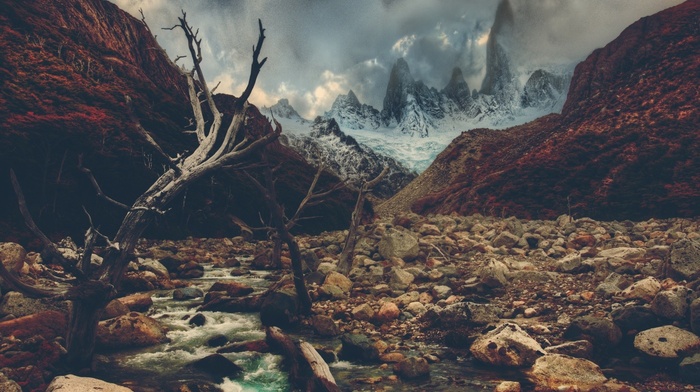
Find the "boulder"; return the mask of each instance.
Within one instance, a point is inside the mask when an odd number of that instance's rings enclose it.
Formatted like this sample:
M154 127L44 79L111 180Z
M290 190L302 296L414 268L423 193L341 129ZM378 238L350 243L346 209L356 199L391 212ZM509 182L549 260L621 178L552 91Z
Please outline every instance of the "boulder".
M351 313L354 319L358 320L367 321L371 320L374 316L375 312L369 304L365 303L357 306L352 309Z
M389 285L392 290L406 290L410 284L414 281L415 277L411 273L404 270L398 267L393 267L389 275Z
M470 349L475 358L482 362L493 365L500 366L522 367L531 366L537 358L545 355L545 352L539 344L516 324L510 323L505 323L500 325L495 329L476 339Z
M419 244L418 239L409 232L404 230L399 230L392 228L385 232L378 245L379 254L386 260L396 257L409 261L416 258L419 253Z
M185 287L183 288L178 288L173 291L173 299L180 301L203 297L205 293L200 289L196 287Z
M253 293L254 289L251 287L245 284L237 282L228 281L226 282L216 282L210 287L209 291L222 291L226 292L228 296L233 297L238 297L245 296L249 294Z
M196 327L200 327L206 324L207 320L205 315L201 313L196 313L196 314L192 316L188 322L189 325Z
M423 314L427 311L427 309L424 304L418 301L410 303L406 307L406 311L415 316L419 316Z
M98 346L109 349L113 348L118 349L151 346L169 341L166 335L167 329L154 319L137 312L131 312L131 313L111 319L103 321L98 324L96 342Z
M0 304L0 315L12 315L16 317L22 317L41 312L52 311L67 312L69 308L69 303L66 301L56 301L52 299L37 299L28 297L19 292L11 291L4 295Z
M497 385L494 389L494 392L521 392L521 385L519 382L513 381L503 381Z
M493 246L497 248L501 247L512 248L517 244L520 239L519 237L513 234L508 231L503 231L494 238L492 242Z
M62 392L66 391L77 392L93 392L97 391L104 392L131 392L132 389L90 377L81 377L73 375L56 376L47 387L46 392Z
M176 276L181 279L192 279L201 278L204 274L204 267L196 262L190 261L186 263L181 265L177 269Z
M0 243L0 259L4 265L7 270L12 272L19 273L22 269L24 265L27 254L26 250L20 245L15 243L9 242Z
M19 384L13 380L9 379L4 373L0 372L0 391L7 392L22 392L22 389Z
M696 384L700 384L700 352L693 355L685 358L681 362L679 366L679 374L682 380L686 382Z
M392 302L384 302L375 316L376 320L381 323L384 323L392 321L399 318L400 311L396 304Z
M526 372L527 377L535 385L535 390L542 391L591 391L603 385L607 380L598 365L588 360L580 358L576 358L560 354L548 354L537 359L531 369Z
M110 301L103 310L100 320L101 321L120 316L124 315L130 312L130 309L125 305L118 299L113 299L115 300Z
M613 320L620 328L623 333L626 333L631 330L638 331L649 329L662 325L659 319L648 306L626 306L621 308L616 309L611 312L611 316Z
M131 311L136 312L146 312L153 305L153 301L151 295L147 293L138 293L119 298L119 301L128 307Z
M507 275L509 271L507 266L502 262L495 260L490 260L477 272L480 282L491 288L496 288L505 286L507 283Z
M311 324L314 330L318 335L330 337L339 335L340 331L339 327L331 317L324 315L316 315L311 318Z
M630 299L640 299L650 303L656 295L661 289L661 284L655 277L648 277L635 283L628 287L620 293L621 296Z
M400 377L406 379L412 379L421 378L429 376L430 372L429 364L425 358L419 357L408 357L398 362L394 367L394 372Z
M622 337L622 333L619 327L610 319L592 316L582 316L573 319L563 334L564 338L572 340L581 339L590 341L599 348L611 348L617 346L620 342Z
M377 362L379 358L379 352L377 348L367 336L360 334L346 334L341 337L342 347L339 355L341 359L352 361L373 362Z
M296 292L293 288L284 288L274 291L266 296L261 305L260 312L260 318L263 325L268 326L277 326L281 328L287 328L298 321L299 304Z
M341 289L345 293L349 293L352 287L353 282L342 274L334 271L330 271L326 276L324 281L324 285L329 284L335 285Z
M591 359L593 355L593 346L591 342L587 340L578 340L576 341L566 342L559 345L547 347L546 346L545 351L549 354L562 354L578 358Z
M55 311L45 311L14 319L12 319L0 322L0 336L13 336L19 339L25 339L37 335L41 336L47 340L65 336L67 328L67 314Z
M641 248L621 247L606 249L600 251L597 255L597 257L602 258L607 258L627 260L631 260L640 258L644 256L646 252L645 249Z
M433 296L434 297L438 299L447 299L451 294L452 296L452 290L449 286L441 285L437 285L433 287L431 291Z
M671 289L658 292L651 303L651 310L658 316L665 319L679 321L685 319L689 308L689 301L692 291L683 286L676 286Z
M664 269L667 276L677 281L684 280L692 281L700 277L700 242L696 240L682 239L671 245L669 258L665 264Z
M213 376L220 382L223 381L223 377L234 379L240 376L245 370L233 362L220 354L212 354L191 363L187 366L197 369Z
M589 271L593 268L592 265L584 264L581 255L577 253L573 253L568 255L557 261L556 266L556 271L564 273L576 274Z
M165 279L169 279L170 277L169 271L163 264L156 260L149 258L144 259L140 258L138 260L139 270L143 270L152 272L156 274L160 278Z
M641 352L655 358L668 359L675 359L680 358L680 353L686 351L691 348L700 346L700 337L690 332L671 325L667 325L646 330L638 333L634 339L634 347Z
M700 336L700 297L691 302L690 307L690 322L692 331L696 334Z

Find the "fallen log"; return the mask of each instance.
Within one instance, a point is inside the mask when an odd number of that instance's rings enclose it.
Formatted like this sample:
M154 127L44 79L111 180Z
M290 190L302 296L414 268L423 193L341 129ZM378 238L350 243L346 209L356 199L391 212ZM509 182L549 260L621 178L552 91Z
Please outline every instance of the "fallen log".
M295 385L303 388L307 391L334 392L339 392L341 391L337 385L331 372L327 364L311 344L301 341L296 345L290 337L285 334L278 327L268 327L266 330L266 338L271 348L280 351L285 358L290 368L289 373L290 381Z

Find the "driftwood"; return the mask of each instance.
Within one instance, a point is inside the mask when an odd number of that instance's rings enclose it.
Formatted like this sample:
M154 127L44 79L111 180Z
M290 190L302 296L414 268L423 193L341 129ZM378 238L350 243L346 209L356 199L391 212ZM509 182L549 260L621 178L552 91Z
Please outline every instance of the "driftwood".
M295 385L303 388L307 391L318 392L341 392L335 381L327 364L313 346L307 342L301 341L294 343L290 337L285 334L278 327L268 327L266 333L268 342L272 348L280 351L287 361L290 367L290 381Z

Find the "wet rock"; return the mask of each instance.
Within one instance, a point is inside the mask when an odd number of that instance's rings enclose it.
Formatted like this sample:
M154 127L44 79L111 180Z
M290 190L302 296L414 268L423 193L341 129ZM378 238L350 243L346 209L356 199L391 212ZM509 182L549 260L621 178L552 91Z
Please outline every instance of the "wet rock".
M0 322L0 336L13 336L19 339L23 339L38 335L42 336L45 340L50 340L60 336L65 336L67 325L67 314L55 311L44 311L38 313L18 318Z
M103 310L102 316L100 317L100 321L124 315L130 312L130 309L118 299L113 299L115 300L110 301Z
M9 242L0 243L0 259L4 265L7 270L12 272L19 273L22 269L24 265L27 254L26 250L20 245L15 243Z
M660 291L654 298L651 303L651 310L659 317L670 320L676 320L676 321L685 319L689 308L689 300L692 293L690 290L682 286L676 286L669 290Z
M593 345L590 341L586 340L576 340L578 341L566 342L559 345L547 347L546 346L545 351L549 354L562 354L578 358L591 359L593 354Z
M681 362L679 366L679 374L682 380L686 382L696 384L700 384L700 352L693 355L685 358Z
M199 313L194 314L187 323L192 326L200 327L206 324L206 316L203 315L205 314Z
M635 283L628 287L619 294L623 297L630 299L641 299L647 302L651 302L656 295L661 289L661 284L655 277L648 277Z
M377 348L366 335L359 334L346 334L341 337L342 347L339 354L342 359L351 361L374 362L378 361L379 356L379 352Z
M159 262L172 274L176 274L180 266L186 263L186 261L180 257L169 253L166 255L160 255ZM153 256L158 259L159 254L154 252Z
M691 302L690 307L690 322L692 330L695 334L700 335L700 297Z
M602 349L614 347L618 345L622 337L622 333L619 327L612 321L606 318L602 318L593 316L584 316L573 319L563 335L565 339L575 340L582 339L591 341L597 347Z
M253 288L245 284L237 282L215 282L209 290L210 292L215 291L222 291L226 292L228 296L232 297L236 297L245 296L252 293L254 290Z
M406 290L410 284L414 281L415 277L410 273L402 269L394 266L389 274L389 285L392 290Z
M220 347L225 345L228 343L228 339L225 335L221 334L216 334L207 340L207 346L210 347Z
M234 379L240 376L245 370L233 362L220 354L212 354L188 365L213 376L220 382L222 382L224 377Z
M504 381L500 383L494 388L494 392L521 392L521 386L519 382L513 381Z
M178 278L183 279L192 279L201 278L204 274L204 267L201 265L193 261L190 261L181 265L177 268L177 272L176 274Z
M175 300L182 301L202 297L204 296L204 292L200 289L196 287L185 287L183 288L178 288L173 291L173 299Z
M323 315L316 315L311 318L311 324L314 330L318 335L330 337L339 335L340 331L339 327L331 317Z
M416 258L419 253L419 244L417 239L408 231L393 229L393 228L386 231L379 242L378 247L379 252L382 257L387 260L395 257L409 261Z
M560 354L548 354L537 359L531 369L525 372L528 378L535 386L535 390L550 391L591 391L605 383L607 379L602 372L598 365L586 359L576 358Z
M296 292L293 288L285 288L273 292L266 296L261 305L260 312L260 318L263 325L268 326L277 326L281 328L287 328L298 321L299 304Z
M394 368L394 372L402 378L407 379L413 379L427 377L430 373L430 369L427 360L421 357L408 357L397 363Z
M167 329L157 321L140 313L132 312L126 315L103 321L98 324L96 341L97 345L103 348L116 348L120 349L134 347L143 347L155 345L169 341L166 335Z
M611 313L613 320L620 328L622 332L626 333L631 330L638 331L649 329L661 325L660 321L648 306L626 306L621 308L613 310Z
M391 353L387 353L381 354L379 358L380 362L387 363L397 363L405 359L405 355L399 352L389 352Z
M375 318L378 322L383 323L389 322L399 318L400 311L396 304L392 302L384 302L375 316Z
M169 271L163 264L156 260L149 258L144 259L139 257L138 262L138 266L139 270L150 271L157 275L159 278L168 279L170 278Z
M352 309L351 313L354 319L358 320L367 321L371 320L374 316L375 312L369 304L365 303L357 306Z
M655 358L672 359L679 358L680 353L686 351L691 348L700 346L700 337L690 332L671 325L667 325L646 330L639 333L635 336L634 343L634 347L641 352Z
M480 282L491 288L496 288L505 286L507 282L508 267L502 262L495 260L490 260L477 272Z
M73 391L77 392L84 391L117 392L131 392L132 389L90 377L81 377L73 375L66 375L64 376L58 376L54 378L47 388L45 392L54 392Z
M664 266L665 271L667 276L677 281L684 280L690 281L700 277L700 241L687 239L681 239L671 245L670 254L668 261Z
M480 361L491 365L516 367L531 366L537 358L545 355L545 352L539 344L516 324L510 323L505 323L500 325L495 329L476 339L470 348L470 352Z
M220 353L243 352L250 351L260 353L266 353L270 352L270 348L266 340L253 340L255 341L236 342L230 343L220 348L215 352Z
M158 279L157 275L149 271L132 271L124 274L120 286L120 293L133 293L154 290L158 285Z
M119 298L119 301L128 307L131 311L138 312L146 312L153 305L153 301L151 295L146 293L138 293Z
M256 270L268 270L277 269L278 267L271 257L271 252L266 251L255 255L250 265L250 268Z

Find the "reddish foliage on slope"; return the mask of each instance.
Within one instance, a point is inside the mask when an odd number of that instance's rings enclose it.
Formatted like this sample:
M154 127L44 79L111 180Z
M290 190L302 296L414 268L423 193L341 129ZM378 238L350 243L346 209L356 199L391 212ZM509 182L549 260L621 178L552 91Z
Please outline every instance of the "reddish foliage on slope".
M471 132L463 133L437 159L442 160L469 153L462 146L469 145L486 153L468 160L448 186L415 202L412 208L419 213L447 212L505 214L536 218L550 218L569 211L579 216L585 215L603 219L644 219L649 217L692 216L700 215L700 96L697 88L700 79L700 2L688 2L638 21L623 31L619 37L603 48L597 50L576 67L567 101L561 115L552 115L503 131L490 131L491 137L474 147Z
M145 142L130 119L125 97L130 96L135 114L165 151L172 155L187 150L192 151L196 140L192 135L184 133L192 116L187 97L185 80L158 48L158 44L143 23L122 11L110 2L101 0L1 0L0 5L0 82L0 205L0 238L5 239L33 238L25 230L9 180L9 169L13 167L26 194L28 204L40 226L47 232L81 237L88 223L82 205L91 213L94 221L107 233L120 223L123 212L97 198L87 179L76 167L79 155L83 154L85 165L92 170L105 192L115 199L129 203L145 190L163 170L164 162ZM149 234L217 236L235 234L234 214L252 223L259 222L258 211L264 209L252 187L240 184L240 173L221 173L201 180L173 204L172 212L159 218ZM279 158L296 160L288 163L295 168L296 177L282 201L291 203L302 198L306 190L297 189L310 182L315 171L288 150ZM342 227L348 223L353 201L341 202L322 211L314 211L315 216L330 214L332 218L307 223L305 228L319 230ZM270 128L256 108L250 108L250 127L258 131ZM179 34L175 31L162 34Z

